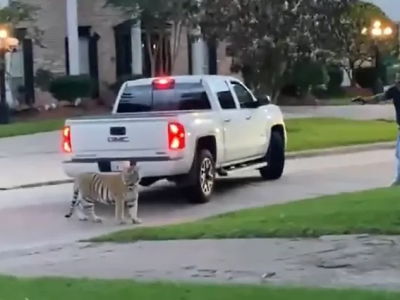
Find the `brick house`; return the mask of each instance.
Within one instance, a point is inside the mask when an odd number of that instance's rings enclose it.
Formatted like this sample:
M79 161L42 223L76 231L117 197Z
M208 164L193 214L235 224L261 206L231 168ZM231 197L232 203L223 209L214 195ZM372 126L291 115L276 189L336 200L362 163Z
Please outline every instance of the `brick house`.
M132 69L136 49L142 49L145 45L134 45L132 35L132 27L124 18L122 13L115 9L104 6L103 0L77 0L77 12L80 74L90 74L99 84L99 90L95 96L102 92L105 83L113 83L118 75L134 73ZM56 73L69 74L69 56L73 57L69 52L69 41L67 35L68 30L67 17L67 0L22 0L26 2L41 7L36 25L43 31L42 42L45 48L37 46L24 36L26 30L22 25L17 31L17 36L21 42L20 51L12 55L11 61L13 66L10 71L14 81L21 83L26 87L26 101L35 101L36 96L33 77L36 69L43 68ZM230 59L226 55L225 46L220 43L217 47L214 43L203 43L203 72L213 74L230 74ZM174 70L174 75L187 74L193 73L193 49L185 32L182 38ZM148 59L143 49L141 57L142 74L148 75Z

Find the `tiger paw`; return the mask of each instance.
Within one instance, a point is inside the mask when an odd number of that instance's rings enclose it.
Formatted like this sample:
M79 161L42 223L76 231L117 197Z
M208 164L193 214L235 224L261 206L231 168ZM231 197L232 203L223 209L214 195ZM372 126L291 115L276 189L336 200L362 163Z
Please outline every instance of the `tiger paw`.
M138 218L132 218L132 223L135 224L141 224L142 222L142 220Z
M125 225L129 224L129 221L125 219L121 219L117 221L118 225Z
M97 223L101 223L104 221L102 219L98 217L94 217L92 220L92 222Z
M79 219L81 221L87 221L90 219L88 217L84 216L80 216Z

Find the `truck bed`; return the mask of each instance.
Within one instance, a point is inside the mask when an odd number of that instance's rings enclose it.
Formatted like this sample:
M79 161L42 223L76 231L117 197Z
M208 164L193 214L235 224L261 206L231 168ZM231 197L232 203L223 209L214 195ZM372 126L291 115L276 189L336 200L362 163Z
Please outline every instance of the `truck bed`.
M88 116L74 117L67 119L66 124L74 123L78 123L88 121L98 121L110 120L133 119L140 119L147 118L152 117L150 118L165 117L172 117L177 116L183 114L190 114L197 113L205 111L196 111L190 110L192 111L178 111L144 112L137 113L117 114L112 114L98 115Z

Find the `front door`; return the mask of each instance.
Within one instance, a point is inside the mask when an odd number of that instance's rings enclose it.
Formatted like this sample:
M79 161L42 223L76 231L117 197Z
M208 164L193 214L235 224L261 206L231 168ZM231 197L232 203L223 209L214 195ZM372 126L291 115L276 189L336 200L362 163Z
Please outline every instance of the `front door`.
M223 79L216 78L209 82L209 85L213 92L216 96L219 104L221 120L221 127L223 138L223 159L218 161L222 163L232 162L243 158L242 150L243 146L242 139L244 138L245 130L243 129L244 119L237 102L234 98L230 89L228 82Z
M243 127L246 131L245 139L243 140L244 146L243 152L246 153L246 157L250 157L259 156L263 154L265 147L269 140L269 132L267 132L265 116L263 112L262 108L254 107L254 103L256 100L246 87L237 81L231 81L230 84L232 88L233 93L239 103L240 110L245 120Z
M116 78L120 78L121 76L132 75L132 49L131 30L131 26L129 22L124 22L114 27L115 50L116 68Z

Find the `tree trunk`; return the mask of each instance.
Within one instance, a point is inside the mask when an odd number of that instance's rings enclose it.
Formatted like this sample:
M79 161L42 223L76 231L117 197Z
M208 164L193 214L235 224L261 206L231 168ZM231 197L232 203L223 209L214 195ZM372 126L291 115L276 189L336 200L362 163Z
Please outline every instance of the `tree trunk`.
M180 22L178 22L173 24L173 34L172 49L171 58L169 62L170 64L170 68L171 74L173 74L177 57L179 53L179 49L181 44L183 24Z
M158 43L158 47L159 49L157 55L158 53L158 64L160 67L159 71L161 73L156 75L165 76L166 74L164 58L164 36L160 35L159 36Z
M151 34L147 33L146 34L146 44L148 51L150 63L151 77L154 77L155 75L155 61L154 50L152 46L151 38Z
M351 87L356 87L357 85L357 83L354 77L355 66L355 62L351 60L349 60L349 68L345 68L345 70L350 80Z
M274 104L278 104L278 100L280 95L280 90L272 90L271 93L271 103Z

